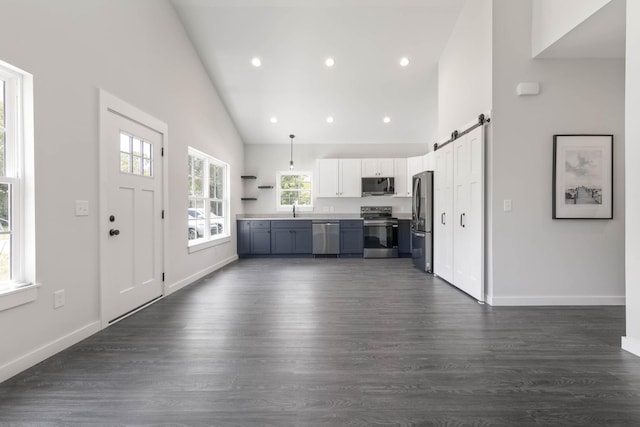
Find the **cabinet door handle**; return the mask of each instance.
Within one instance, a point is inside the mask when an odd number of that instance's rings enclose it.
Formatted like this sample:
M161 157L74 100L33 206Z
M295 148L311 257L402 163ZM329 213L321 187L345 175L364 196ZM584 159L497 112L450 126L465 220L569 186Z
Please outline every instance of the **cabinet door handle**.
M464 213L463 212L460 216L460 226L464 228L465 226L465 221L464 221L466 218L466 214Z
M442 225L446 225L445 216L445 212L442 212L441 215L441 223Z

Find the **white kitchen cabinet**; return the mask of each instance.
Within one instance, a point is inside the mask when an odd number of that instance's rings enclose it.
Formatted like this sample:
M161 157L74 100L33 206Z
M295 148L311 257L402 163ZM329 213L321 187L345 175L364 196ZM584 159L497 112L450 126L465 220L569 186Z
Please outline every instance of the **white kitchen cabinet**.
M361 163L360 159L318 159L316 162L316 197L361 197Z
M412 176L416 174L425 170L423 166L423 156L413 156L415 157L411 157L407 158L408 166L408 173Z
M411 192L410 190L411 186L410 180L407 179L407 166L408 162L406 158L399 158L394 160L394 175L395 197L411 197Z
M362 177L394 177L394 159L362 159Z
M406 159L407 163L407 172L406 176L407 196L411 197L413 190L413 175L426 170L423 166L423 156L416 156L414 157L410 157Z
M484 127L480 126L446 146L436 151L434 225L434 273L480 301L484 301L484 145Z

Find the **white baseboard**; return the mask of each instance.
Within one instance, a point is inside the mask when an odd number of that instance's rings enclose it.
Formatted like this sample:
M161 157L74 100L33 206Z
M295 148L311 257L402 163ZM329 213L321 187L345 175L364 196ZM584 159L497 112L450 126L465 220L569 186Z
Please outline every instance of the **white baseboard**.
M12 361L0 367L0 383L37 364L43 361L61 351L83 340L96 333L101 330L100 322L96 321L87 325L55 340Z
M208 267L174 283L169 285L167 289L166 295L169 295L193 283L199 279L229 264L237 260L239 256L235 255L230 257Z
M487 296L486 301L489 305L496 306L591 306L604 305L608 306L619 305L625 305L625 296L561 296L503 297L491 297Z
M623 336L621 342L622 349L623 349L635 355L640 357L640 339L628 337L629 336Z

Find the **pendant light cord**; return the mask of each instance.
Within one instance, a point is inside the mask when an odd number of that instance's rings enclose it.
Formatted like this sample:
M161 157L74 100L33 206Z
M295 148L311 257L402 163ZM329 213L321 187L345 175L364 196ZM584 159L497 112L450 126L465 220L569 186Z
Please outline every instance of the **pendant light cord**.
M289 136L291 140L290 157L290 169L293 169L293 140L295 137L295 135L291 134Z

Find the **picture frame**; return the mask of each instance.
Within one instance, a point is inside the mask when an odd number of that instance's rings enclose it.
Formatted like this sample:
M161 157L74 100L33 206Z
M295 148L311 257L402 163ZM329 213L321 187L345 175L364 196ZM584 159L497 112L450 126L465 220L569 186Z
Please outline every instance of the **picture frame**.
M553 219L613 219L613 135L603 134L559 134L553 136Z

